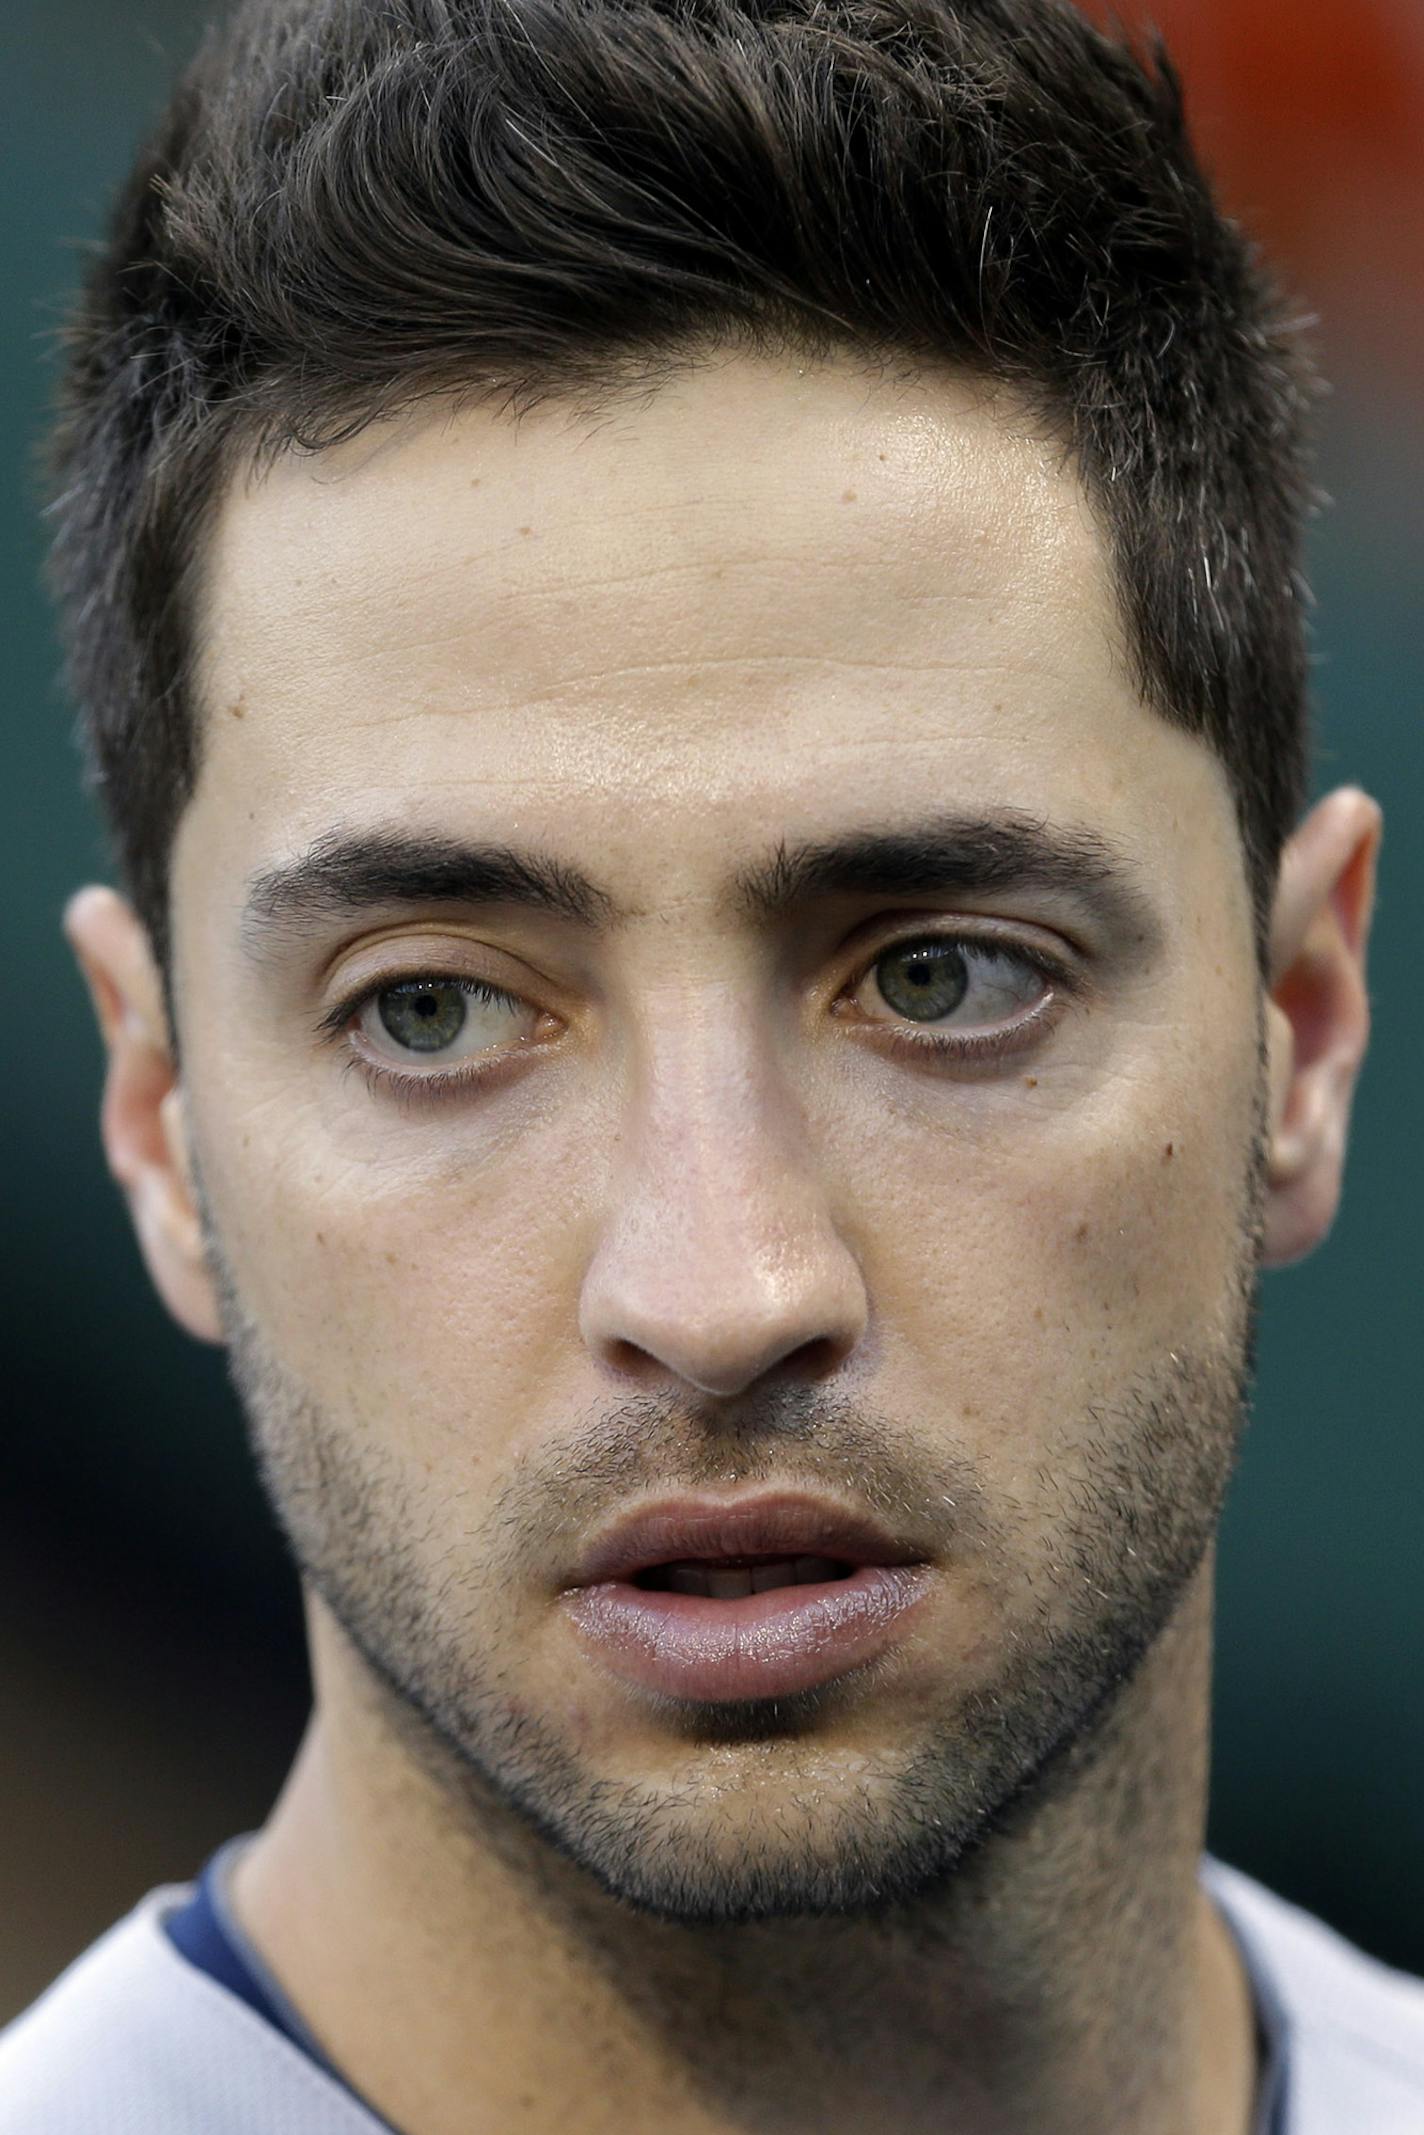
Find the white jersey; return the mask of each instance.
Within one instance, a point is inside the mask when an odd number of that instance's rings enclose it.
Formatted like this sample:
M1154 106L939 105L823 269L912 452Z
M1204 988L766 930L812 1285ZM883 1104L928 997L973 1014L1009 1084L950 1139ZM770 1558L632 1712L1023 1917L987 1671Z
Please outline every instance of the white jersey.
M163 1918L191 1897L189 1886L168 1886L152 1893L73 1965L28 2012L0 2036L0 2135L374 2135L390 2135L384 2123L343 2085L259 2013L179 1953L164 1931ZM1202 1878L1242 1944L1264 2029L1277 2042L1280 2095L1267 2103L1274 2135L1424 2135L1424 1984L1373 1961L1314 1919L1235 1871L1207 1859Z

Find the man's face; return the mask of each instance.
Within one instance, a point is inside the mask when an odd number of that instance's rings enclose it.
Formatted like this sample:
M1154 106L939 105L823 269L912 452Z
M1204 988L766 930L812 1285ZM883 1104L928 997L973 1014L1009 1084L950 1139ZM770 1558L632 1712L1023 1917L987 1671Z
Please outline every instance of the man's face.
M238 1374L278 1505L320 1602L454 1758L474 1800L510 1802L611 1890L685 1919L823 1911L911 1893L948 1868L1096 1716L1181 1600L1209 1540L1238 1425L1257 1252L1260 1067L1252 924L1227 779L1212 754L1142 706L1122 656L1104 548L1064 454L970 382L876 382L848 362L798 368L731 358L603 413L431 414L233 488L211 556L205 765L174 854L175 969L186 1103ZM587 1636L567 1590L592 1544L626 1511L684 1495L743 1499L779 1489L871 1515L922 1564L914 1603L855 1664L790 1667L751 1637L742 1672L669 1672ZM490 847L526 868L480 875Z

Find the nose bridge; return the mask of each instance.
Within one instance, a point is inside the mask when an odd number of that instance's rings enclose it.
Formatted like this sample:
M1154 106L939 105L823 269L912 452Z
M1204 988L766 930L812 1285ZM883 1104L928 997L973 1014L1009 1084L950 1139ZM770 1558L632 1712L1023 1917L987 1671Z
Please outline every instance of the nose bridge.
M820 1370L852 1349L865 1325L866 1305L860 1267L835 1226L828 1189L767 1031L744 990L721 986L662 1000L638 1047L601 1231L585 1279L581 1313L585 1339L607 1359L626 1366L637 1356L707 1392L734 1394L802 1349Z
M638 1167L652 1180L670 1158L687 1188L748 1172L754 1185L769 1157L794 1169L792 1144L797 1141L792 1103L755 1010L730 986L719 986L673 1001L648 1036L634 1099L633 1143ZM723 1198L714 1194L714 1210Z

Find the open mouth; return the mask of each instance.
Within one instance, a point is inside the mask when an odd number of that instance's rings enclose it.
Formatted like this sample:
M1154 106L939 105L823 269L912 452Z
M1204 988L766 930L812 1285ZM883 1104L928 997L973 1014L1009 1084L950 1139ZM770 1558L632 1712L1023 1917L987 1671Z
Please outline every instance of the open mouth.
M688 1497L641 1505L593 1541L564 1577L566 1588L583 1588L612 1581L647 1592L681 1593L706 1598L735 1599L781 1587L843 1583L868 1567L924 1562L925 1552L880 1525L869 1512L805 1493L782 1491L728 1499Z
M844 1561L810 1555L793 1558L762 1556L747 1556L715 1560L689 1559L648 1566L631 1577L630 1584L646 1591L674 1592L730 1601L778 1588L800 1585L818 1585L850 1578L857 1567Z
M592 1542L566 1576L559 1602L585 1656L626 1687L684 1701L763 1701L814 1688L862 1668L905 1637L936 1591L930 1551L885 1529L869 1512L814 1493L783 1490L729 1498L687 1496L643 1505Z

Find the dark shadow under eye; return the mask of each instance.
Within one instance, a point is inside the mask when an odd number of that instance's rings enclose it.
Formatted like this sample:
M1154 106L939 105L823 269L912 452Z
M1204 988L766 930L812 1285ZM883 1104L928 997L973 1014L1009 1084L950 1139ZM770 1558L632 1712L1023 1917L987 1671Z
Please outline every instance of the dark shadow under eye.
M400 1046L410 1051L428 1053L442 1051L452 1044L464 1029L469 1010L467 989L452 981L422 981L396 985L382 990L377 997L377 1011L384 1030Z
M896 1013L917 1021L938 1021L960 1005L970 985L967 961L961 948L952 942L927 941L900 945L882 955L873 966L877 985L884 1001Z

